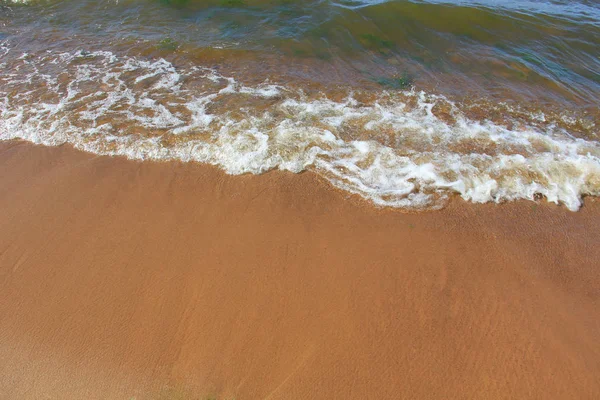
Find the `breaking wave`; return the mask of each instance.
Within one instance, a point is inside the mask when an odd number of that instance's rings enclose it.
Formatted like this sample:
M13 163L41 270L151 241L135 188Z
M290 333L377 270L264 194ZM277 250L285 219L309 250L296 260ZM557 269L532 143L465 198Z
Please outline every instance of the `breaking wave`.
M573 136L568 127L582 122L563 114L557 123L541 112L530 115L527 123L517 119L501 122L471 117L464 107L441 96L414 90L402 91L312 90L269 82L247 85L214 69L195 66L176 66L163 59L148 60L105 51L51 52L4 57L10 50L4 45L0 51L0 66L6 72L0 75L0 140L20 139L52 146L68 143L85 151L107 155L119 155L134 159L194 161L218 166L229 174L260 173L274 169L297 172L311 169L339 188L359 195L379 205L413 209L442 208L451 194L458 194L471 202L499 202L518 199L533 199L540 195L571 210L579 209L584 195L600 196L600 145L592 139ZM597 134L591 122L587 127L592 136Z

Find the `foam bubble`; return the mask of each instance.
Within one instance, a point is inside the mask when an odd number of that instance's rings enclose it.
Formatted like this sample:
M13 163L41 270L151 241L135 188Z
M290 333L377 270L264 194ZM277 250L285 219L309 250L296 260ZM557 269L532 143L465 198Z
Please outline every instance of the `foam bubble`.
M194 67L176 67L164 59L152 60L118 56L109 52L80 52L71 53L47 53L2 59L10 73L0 76L0 140L22 139L47 145L71 144L78 148L99 154L120 155L135 159L176 160L210 163L231 174L260 173L273 169L299 172L308 169L315 171L339 188L366 198L379 205L415 209L440 208L453 192L472 202L499 202L518 199L534 199L537 193L574 211L582 205L582 195L600 195L600 147L597 142L573 137L568 131L548 121L543 112L533 115L531 124L515 123L513 127L488 121L469 119L459 106L441 96L420 92L382 92L369 101L361 92L348 92L344 99L332 100L325 95L308 95L300 89L268 83L250 86L208 68ZM441 106L447 111L442 115L435 110Z

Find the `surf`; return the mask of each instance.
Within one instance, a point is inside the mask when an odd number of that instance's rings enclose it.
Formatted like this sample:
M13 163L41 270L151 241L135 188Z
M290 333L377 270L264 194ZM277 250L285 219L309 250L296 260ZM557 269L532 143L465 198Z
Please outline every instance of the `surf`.
M10 64L11 69L20 72L1 76L0 140L21 139L52 146L68 143L84 151L143 160L198 162L216 165L230 174L259 174L274 169L295 172L310 170L321 175L337 188L360 195L378 205L417 210L442 208L454 193L472 202L499 202L543 196L549 201L563 204L571 210L578 210L585 195L600 195L600 145L596 141L574 136L567 128L585 123L562 116L546 116L540 111L523 120L523 113L507 114L503 123L470 119L463 106L440 95L416 90L361 91L351 88L332 97L327 91L307 93L301 88L268 81L258 84L245 84L212 68L193 65L178 68L165 59L151 60L117 55L108 51L80 51L35 55L24 54ZM597 135L596 126L589 123L587 136Z

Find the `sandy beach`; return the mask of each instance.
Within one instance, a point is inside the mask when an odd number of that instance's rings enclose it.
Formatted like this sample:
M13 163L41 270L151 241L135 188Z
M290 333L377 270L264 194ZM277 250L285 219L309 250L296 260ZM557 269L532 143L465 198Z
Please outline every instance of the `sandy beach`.
M0 153L0 399L450 399L600 399L600 202L588 197L579 213L543 201L476 205L456 199L444 210L411 214L392 209L382 209L333 188L314 173L293 174L275 171L260 175L229 176L213 167L197 164L140 162L83 153L67 146L48 148L21 142L1 142Z

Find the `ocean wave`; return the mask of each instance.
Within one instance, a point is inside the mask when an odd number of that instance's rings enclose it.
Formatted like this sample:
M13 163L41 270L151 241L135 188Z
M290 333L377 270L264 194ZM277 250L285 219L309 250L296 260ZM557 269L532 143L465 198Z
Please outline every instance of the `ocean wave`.
M4 3L7 4L25 5L30 3L33 1L31 0L0 0L0 4Z
M255 85L247 85L214 69L195 66L176 66L163 59L146 59L117 55L109 51L48 53L4 56L0 59L7 72L0 77L0 140L21 139L52 146L68 143L80 149L99 154L125 156L134 159L194 161L216 165L230 174L261 173L274 169L296 172L311 170L321 175L336 187L361 196L379 205L412 209L442 208L451 194L457 194L472 202L499 202L518 199L534 199L540 194L552 202L564 204L569 210L576 210L582 205L582 195L600 195L600 145L595 141L574 137L568 130L568 119L562 127L554 123L535 124L547 118L542 112L532 115L530 125L521 121L501 123L470 118L460 106L442 96L418 91L347 91L333 93L308 91L301 87L279 85L268 81Z

